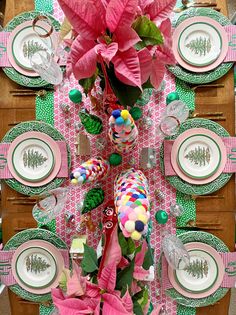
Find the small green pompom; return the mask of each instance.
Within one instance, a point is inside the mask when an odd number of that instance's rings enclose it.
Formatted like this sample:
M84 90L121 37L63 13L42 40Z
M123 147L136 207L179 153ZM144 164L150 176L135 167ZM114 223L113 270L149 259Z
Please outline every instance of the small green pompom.
M121 164L122 162L122 156L120 154L116 153L112 153L109 157L109 163L114 166L117 166Z
M132 107L130 111L130 113L132 117L135 121L141 118L142 116L142 110L138 107Z

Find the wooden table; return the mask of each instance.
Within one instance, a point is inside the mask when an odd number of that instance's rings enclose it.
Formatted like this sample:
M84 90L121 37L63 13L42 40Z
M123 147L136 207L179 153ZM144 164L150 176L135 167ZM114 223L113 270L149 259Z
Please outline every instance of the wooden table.
M197 226L202 226L202 223L219 227L219 230L209 229L207 231L221 238L232 252L234 249L235 217L235 179L233 175L232 178L226 186L214 194L215 197L209 198L197 198L197 218L196 222ZM196 90L196 112L207 112L223 111L227 121L220 122L229 132L231 135L235 135L235 119L233 77L233 70L216 82L224 84L224 88L202 88ZM14 125L20 122L35 119L35 101L34 97L11 97L10 90L20 87L12 81L0 70L0 128L0 139ZM22 230L37 226L31 215L32 205L14 204L16 202L22 203L21 199L12 201L11 198L19 198L23 196L9 188L6 184L2 183L2 203L1 210L3 221L3 242L6 243L13 235ZM18 297L9 290L9 293L12 315L37 315L39 312L37 303L25 301ZM33 0L6 0L4 25L15 16L24 11L34 10ZM197 315L227 315L230 298L230 292L225 297L216 304L212 306L197 309ZM227 15L227 11L226 0L219 0L218 3L222 13Z

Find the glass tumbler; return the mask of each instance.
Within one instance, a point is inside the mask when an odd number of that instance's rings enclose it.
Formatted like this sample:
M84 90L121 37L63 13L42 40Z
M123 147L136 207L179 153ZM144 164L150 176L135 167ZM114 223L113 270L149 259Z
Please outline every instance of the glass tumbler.
M31 55L30 60L31 65L34 71L39 74L42 79L54 85L60 85L63 79L63 74L59 65L55 62L54 57L54 56L47 51L45 50L39 50L37 51Z
M177 119L173 116L165 116L161 121L157 128L157 135L164 137L174 135L177 133L180 127L180 123L178 119Z
M188 117L189 115L189 109L187 105L183 102L180 100L175 100L168 104L166 108L166 116L172 116L179 120L180 123L184 122Z
M190 262L190 258L189 254L181 240L176 236L165 231L163 234L162 245L162 249L164 253L166 259L169 265L174 269L183 269L187 266L188 266Z

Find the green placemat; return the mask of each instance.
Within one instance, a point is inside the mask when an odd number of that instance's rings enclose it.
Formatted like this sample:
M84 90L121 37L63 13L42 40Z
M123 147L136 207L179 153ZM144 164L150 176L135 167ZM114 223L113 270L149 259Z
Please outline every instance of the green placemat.
M35 0L35 10L40 11L46 12L52 14L53 14L53 1L51 0Z
M51 315L54 309L54 306L53 305L47 306L42 305L44 304L40 304L39 311L40 311L40 315Z
M43 97L36 96L36 120L40 120L52 125L53 127L54 125L54 91L50 91Z

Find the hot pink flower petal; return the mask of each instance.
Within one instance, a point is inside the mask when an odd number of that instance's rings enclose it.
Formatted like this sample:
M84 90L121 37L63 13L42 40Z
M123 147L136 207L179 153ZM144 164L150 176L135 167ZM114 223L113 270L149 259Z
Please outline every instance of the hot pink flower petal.
M121 258L121 259L117 267L121 269L123 269L129 265L129 262L126 258L122 257Z
M96 298L100 296L100 290L97 284L94 284L88 281L87 280L86 287L86 294L85 292L86 296L87 296L91 298Z
M110 292L113 292L115 288L116 282L116 262L112 262L102 269L101 276L98 280L98 285L100 289L103 289Z
M171 22L169 18L168 18L163 21L162 22L159 28L162 33L164 37L164 44L170 46L172 46L172 29Z
M154 2L154 0L139 0L139 7L141 8L143 16L145 13L145 9L146 7Z
M134 279L143 281L146 280L149 274L149 272L150 271L146 270L140 266L135 266L133 274Z
M80 0L58 0L59 3L66 16L74 28L80 35L82 37L89 40L95 39L105 30L104 19L101 18L101 14L105 16L105 9L100 0L86 0L88 1ZM99 21L99 23L96 22Z
M118 229L117 224L111 235L109 244L106 251L104 261L104 267L108 265L109 263L114 262L116 263L116 265L119 263L122 257L121 249L119 243L118 238L117 227Z
M115 69L115 73L118 79L122 82L129 85L139 87L141 90L141 74L138 56L136 51L134 48L130 48L130 49L124 52L118 52L114 58L112 60Z
M133 295L141 291L142 290L137 283L136 279L135 281L134 279L131 284L131 288L130 288Z
M69 296L76 295L74 296L79 296L84 295L86 286L86 278L81 276L82 272L82 269L75 263L73 263L73 273L71 277L67 280L67 295Z
M135 266L142 266L144 259L147 249L147 243L145 239L142 244L142 248L141 251L136 254L135 261Z
M162 46L158 46L156 51L155 54L156 58L161 62L165 64L172 65L176 64L175 56L174 55L172 50L171 47L164 45L160 45Z
M125 308L122 302L122 300L115 296L111 294L106 293L102 295L104 301L103 304L103 314L110 315L130 315L134 313L132 312L128 312Z
M150 81L154 88L157 89L158 89L164 77L166 70L165 65L162 63L157 59L155 60L153 60L152 67L152 71L150 77Z
M113 39L117 42L119 46L119 50L123 52L131 48L132 47L141 40L137 33L129 26L121 26L117 28L113 36Z
M95 42L93 41L86 40L78 36L75 40L71 48L70 56L73 72L77 80L90 77L94 74L95 70L96 72L97 55L94 48L95 46Z
M62 293L59 289L52 289L52 297L54 305L58 308L60 315L73 315L90 314L93 310L83 301L77 298L65 298Z
M108 45L104 44L100 44L95 47L95 50L97 54L100 54L108 66L109 64L109 63L115 55L117 53L118 49L118 44L114 42Z
M148 79L150 75L152 66L152 57L149 50L146 48L141 49L143 50L138 51L138 56L140 65L141 75L141 82L142 84L146 82Z
M122 298L122 301L124 306L128 312L132 312L133 310L133 302L129 293L129 292L128 288L125 294Z
M118 0L120 1L114 0L110 0L110 1L107 7L106 14L106 20L107 26L112 33L120 26L130 26L132 23L135 16L136 10L138 4L138 0Z
M101 300L101 296L100 296L96 298L84 297L82 298L83 300L91 309L96 310L97 306L100 305Z
M155 22L160 22L168 17L172 11L176 3L176 0L154 0L153 3L152 3L145 8L145 13L148 14L149 14L151 20Z

